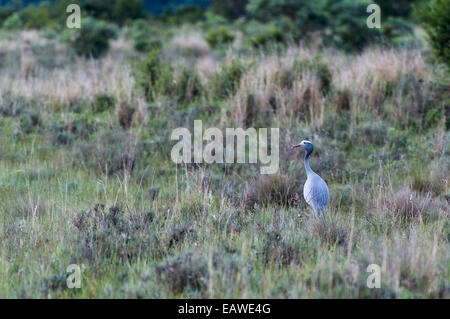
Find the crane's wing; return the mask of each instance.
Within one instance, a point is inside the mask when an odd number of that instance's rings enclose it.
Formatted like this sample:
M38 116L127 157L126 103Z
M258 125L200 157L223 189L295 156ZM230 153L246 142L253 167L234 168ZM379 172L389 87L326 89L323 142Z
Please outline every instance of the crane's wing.
M317 175L308 178L304 186L304 196L305 200L311 207L316 214L321 212L325 212L328 206L329 198L329 193L327 185L324 180Z

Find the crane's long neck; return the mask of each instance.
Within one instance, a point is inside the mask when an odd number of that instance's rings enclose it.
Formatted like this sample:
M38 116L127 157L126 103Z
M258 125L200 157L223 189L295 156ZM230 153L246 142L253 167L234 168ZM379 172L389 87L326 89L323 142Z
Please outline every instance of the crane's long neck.
M309 157L311 153L312 152L307 152L305 155L304 159L304 163L307 175L309 175L313 173L314 173L312 169L310 168L309 161Z

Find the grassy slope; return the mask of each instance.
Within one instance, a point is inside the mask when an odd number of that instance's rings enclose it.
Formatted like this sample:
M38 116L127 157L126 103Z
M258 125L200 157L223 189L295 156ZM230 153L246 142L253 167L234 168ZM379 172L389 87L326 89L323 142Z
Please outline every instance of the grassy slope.
M313 297L448 297L449 267L448 175L449 167L449 134L441 117L424 120L430 109L444 107L438 68L425 63L420 52L399 52L374 48L359 56L346 56L339 53L294 47L281 54L247 54L239 59L247 68L232 95L222 96L215 91L213 67L230 64L209 51L197 33L188 41L173 40L165 46L165 56L182 62L177 69L193 66L203 79L204 91L190 101L182 103L174 97L179 91L148 103L136 88L128 58L137 59L128 44L122 37L106 57L97 62L73 57L59 43L51 46L31 31L17 39L1 40L0 47L5 54L0 77L1 96L0 139L0 297L256 297L288 298ZM169 157L171 146L168 137L172 128L191 125L196 118L203 118L204 126L239 127L246 123L256 126L281 127L280 175L259 178L257 168L249 165L174 166ZM307 136L313 140L317 148L310 165L328 180L332 196L328 220L315 221L303 202L300 189L305 178L300 156L288 150L289 144ZM66 268L70 263L85 264L81 289L66 289ZM366 267L374 262L382 267L381 289L368 289ZM93 111L102 93L115 98L110 108L97 114ZM118 125L128 105L135 110L130 129ZM322 88L327 73L319 71L322 63L330 70L331 86L325 93ZM46 50L52 50L58 58L48 59ZM319 53L323 56L321 62L312 59Z

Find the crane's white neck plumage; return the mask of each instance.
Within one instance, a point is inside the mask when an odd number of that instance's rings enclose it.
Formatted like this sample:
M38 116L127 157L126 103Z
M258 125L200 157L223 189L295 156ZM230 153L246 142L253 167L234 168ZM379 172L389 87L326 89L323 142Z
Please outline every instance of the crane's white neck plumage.
M314 172L310 167L309 163L309 159L310 153L307 152L305 155L304 159L304 163L307 175L310 176L308 175L314 174Z

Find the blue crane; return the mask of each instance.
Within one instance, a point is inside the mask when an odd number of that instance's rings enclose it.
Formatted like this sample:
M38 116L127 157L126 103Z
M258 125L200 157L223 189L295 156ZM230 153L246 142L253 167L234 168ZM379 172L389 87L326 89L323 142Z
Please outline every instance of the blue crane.
M304 163L307 175L307 179L304 185L303 190L304 199L312 209L316 217L321 217L326 215L326 211L328 206L329 198L329 192L328 187L325 181L316 173L312 170L309 164L309 157L313 151L314 148L312 143L304 139L301 143L291 146L294 148L302 147L305 151Z

